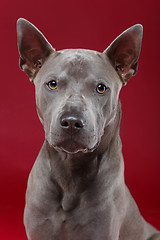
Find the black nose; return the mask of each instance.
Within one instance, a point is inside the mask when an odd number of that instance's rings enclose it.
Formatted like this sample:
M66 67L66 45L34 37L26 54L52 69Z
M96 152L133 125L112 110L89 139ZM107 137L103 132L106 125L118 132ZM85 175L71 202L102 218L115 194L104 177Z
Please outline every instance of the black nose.
M79 130L83 128L84 126L84 120L81 118L74 116L61 116L60 120L60 124L62 128L67 130L68 132L73 133L74 133Z

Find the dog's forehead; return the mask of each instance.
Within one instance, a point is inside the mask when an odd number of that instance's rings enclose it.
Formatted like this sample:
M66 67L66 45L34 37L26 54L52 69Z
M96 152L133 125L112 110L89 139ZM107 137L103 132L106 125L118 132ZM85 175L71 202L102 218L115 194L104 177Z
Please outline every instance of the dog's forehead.
M96 68L97 72L99 68L103 68L99 70L102 71L102 69L106 69L104 67L104 61L101 56L101 53L97 52L97 51L81 49L67 49L56 52L55 54L53 53L49 60L50 69L51 68L55 70L55 71L58 70L59 72L60 68L64 71L66 70L68 74L74 74L72 75L79 73L86 73L90 72L94 70L96 65Z
M75 79L79 80L80 79L84 79L90 76L94 76L97 79L105 78L110 81L113 82L117 81L119 82L119 78L116 72L105 54L93 50L81 49L64 49L66 50L62 50L55 52L53 52L44 65L43 70L43 74L48 75L52 74L57 77L63 76L67 76L67 78L72 77ZM39 71L39 77L41 77L41 71Z
M95 62L95 58L100 55L100 53L96 51L92 50L84 49L66 49L58 51L59 55L60 53L62 57L66 60L74 62L74 61L78 62L87 63L85 62L90 61L94 59Z
M64 50L60 52L60 60L64 71L65 70L67 73L67 75L72 76L78 76L83 78L87 75L89 70L90 70L90 64L92 60L93 56L90 54L88 53L87 55L86 51L82 50Z

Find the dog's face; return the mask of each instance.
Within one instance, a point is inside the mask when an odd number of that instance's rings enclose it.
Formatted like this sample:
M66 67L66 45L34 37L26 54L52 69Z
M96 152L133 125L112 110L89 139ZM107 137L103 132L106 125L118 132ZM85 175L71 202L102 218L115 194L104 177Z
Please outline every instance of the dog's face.
M142 26L137 25L125 32L115 41L111 45L107 50L102 53L89 50L71 50L55 51L40 32L26 20L20 19L18 23L18 36L19 50L21 55L20 60L20 66L29 76L34 82L36 90L36 97L37 111L41 121L44 126L45 136L50 146L70 153L85 152L93 151L100 143L103 135L109 125L113 123L117 112L118 98L121 87L130 77L136 73L137 62L140 50L142 34Z
M115 117L119 91L122 84L113 68L104 55L97 52L86 50L64 50L57 53L52 53L38 73L34 81L36 89L37 109L42 122L44 126L46 138L51 146L60 148L68 152L74 153L78 151L92 151L99 143L104 132L105 126L111 123Z

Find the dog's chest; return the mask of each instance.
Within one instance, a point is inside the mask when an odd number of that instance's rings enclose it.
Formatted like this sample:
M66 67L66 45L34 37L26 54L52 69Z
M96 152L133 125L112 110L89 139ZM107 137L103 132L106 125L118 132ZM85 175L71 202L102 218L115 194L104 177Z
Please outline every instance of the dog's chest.
M97 238L98 234L103 236L105 237L100 239L105 239L106 230L106 226L105 221L106 215L104 218L104 213L94 207L95 206L86 208L80 206L73 209L75 210L69 211L70 212L64 211L61 207L56 213L55 211L50 219L53 227L53 239L74 240L89 240L87 239L97 240Z

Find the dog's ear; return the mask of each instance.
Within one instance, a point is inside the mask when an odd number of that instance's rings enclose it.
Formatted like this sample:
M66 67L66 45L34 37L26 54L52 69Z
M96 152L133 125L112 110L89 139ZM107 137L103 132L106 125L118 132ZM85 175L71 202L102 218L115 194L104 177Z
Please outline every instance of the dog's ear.
M36 27L26 20L22 18L19 18L17 22L17 29L18 47L20 55L20 59L19 64L21 69L26 72L29 77L32 82L34 78L39 69L42 65L48 56L55 50L46 39L43 35Z
M113 66L118 73L124 85L125 85L128 80L134 75L136 74L138 65L138 59L140 52L141 45L143 32L143 28L142 25L138 24L133 26L125 31L114 40L111 44L104 52L109 58Z

